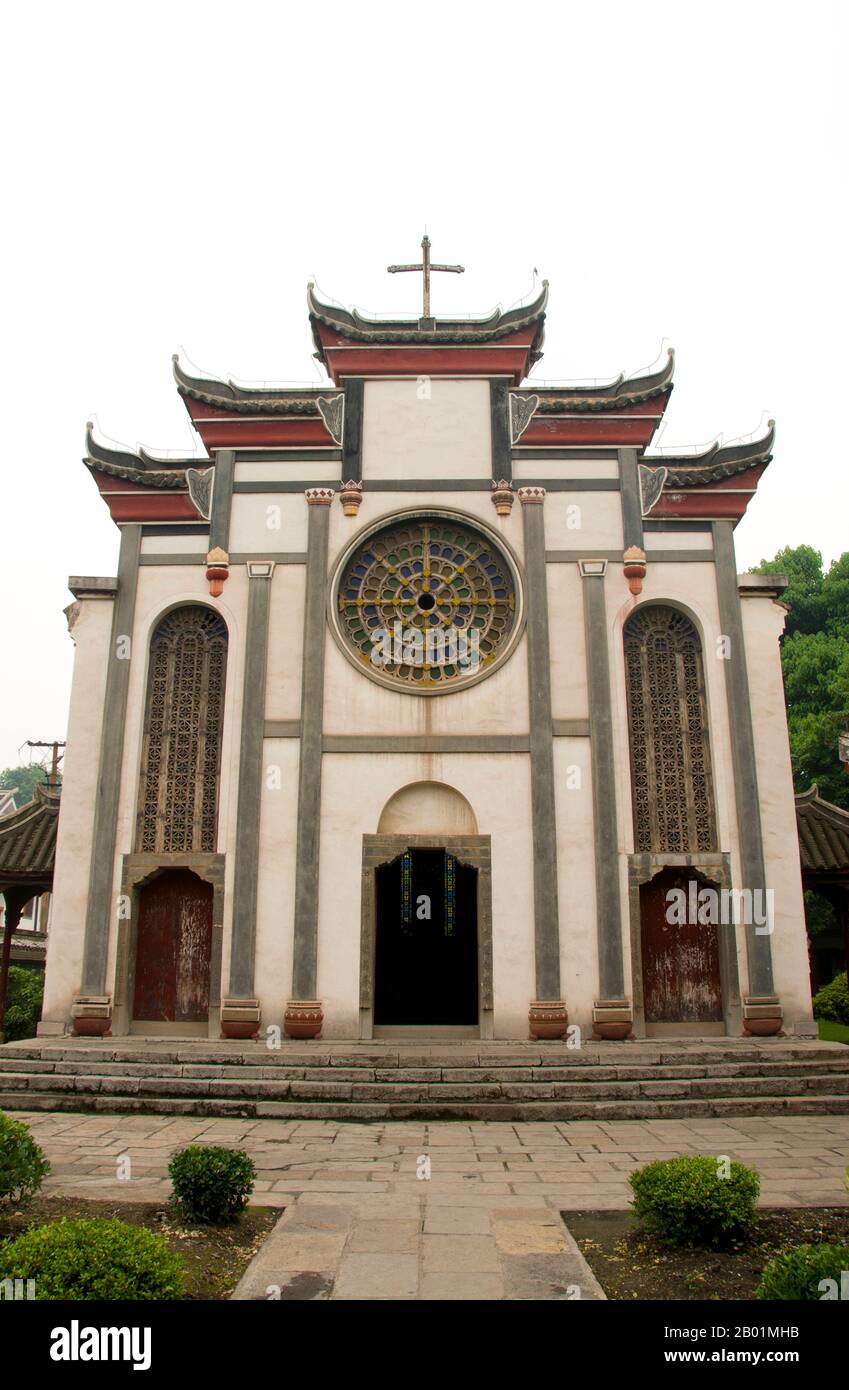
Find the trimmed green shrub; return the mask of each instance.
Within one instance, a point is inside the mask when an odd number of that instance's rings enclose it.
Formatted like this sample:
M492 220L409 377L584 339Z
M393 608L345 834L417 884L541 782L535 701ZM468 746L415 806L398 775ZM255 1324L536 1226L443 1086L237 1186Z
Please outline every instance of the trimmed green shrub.
M32 1228L15 1240L0 1247L0 1279L34 1280L36 1300L129 1300L134 1301L171 1300L183 1297L184 1275L182 1259L170 1250L164 1236L112 1219L93 1218L76 1220L66 1219Z
M224 1224L235 1221L246 1206L254 1185L256 1172L253 1162L244 1151L211 1146L191 1145L175 1154L169 1164L174 1199L184 1220L192 1224Z
M39 1189L44 1178L50 1171L49 1161L24 1124L0 1111L0 1200L7 1199L14 1204L26 1200Z
M4 1041L9 1042L35 1038L41 1016L44 981L43 973L11 965L9 971L4 1026Z
M819 1287L821 1281L827 1279L835 1281L836 1290L831 1290L832 1296L839 1299L841 1295L841 1275L849 1272L849 1245L821 1243L800 1245L781 1253L766 1264L755 1297L760 1300L806 1301L821 1301L828 1291Z
M849 986L847 986L847 972L840 973L827 985L818 991L813 1000L813 1013L815 1018L849 1025Z
M751 1225L760 1186L759 1174L739 1163L730 1163L728 1177L719 1176L723 1170L718 1159L711 1156L685 1156L650 1163L630 1175L629 1181L634 1193L633 1210L647 1228L670 1244L714 1248L725 1246L746 1235Z

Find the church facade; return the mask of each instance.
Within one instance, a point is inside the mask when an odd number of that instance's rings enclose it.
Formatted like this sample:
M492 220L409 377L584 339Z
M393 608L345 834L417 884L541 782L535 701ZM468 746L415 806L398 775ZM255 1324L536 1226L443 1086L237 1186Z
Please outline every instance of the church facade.
M563 1037L567 1024L601 1038L812 1033L806 938L778 640L784 624L780 578L737 574L733 534L771 457L773 430L751 443L674 456L650 451L672 389L673 355L655 373L593 386L534 386L548 297L487 319L378 321L322 302L310 285L307 314L327 385L313 389L252 388L192 374L175 358L174 379L207 456L178 460L106 446L89 427L85 463L122 535L117 578L73 577L69 625L76 648L41 1032L249 1038L277 1025L290 1037Z

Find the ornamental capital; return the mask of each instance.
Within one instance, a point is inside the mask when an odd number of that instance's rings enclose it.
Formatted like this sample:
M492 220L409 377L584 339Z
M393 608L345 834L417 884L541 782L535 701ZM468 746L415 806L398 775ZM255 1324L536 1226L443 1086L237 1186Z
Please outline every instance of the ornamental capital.
M499 515L511 515L514 498L512 483L506 479L492 480L491 488L492 501Z
M334 490L330 488L313 488L305 490L305 495L308 505L315 506L330 506L335 495Z
M339 495L344 514L350 516L356 516L362 501L363 485L361 481L353 480L347 480L342 482Z
M527 487L520 487L517 491L518 498L523 505L538 504L542 505L545 501L546 491L545 487L533 486Z

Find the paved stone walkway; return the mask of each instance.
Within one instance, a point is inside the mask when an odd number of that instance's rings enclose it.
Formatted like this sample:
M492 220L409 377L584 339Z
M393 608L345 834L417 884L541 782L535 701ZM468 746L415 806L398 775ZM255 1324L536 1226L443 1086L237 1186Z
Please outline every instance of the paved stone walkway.
M237 1145L251 1153L259 1175L253 1201L288 1209L237 1291L242 1298L324 1298L603 1298L558 1214L565 1210L624 1208L629 1205L628 1173L649 1160L685 1153L725 1154L759 1169L762 1206L849 1205L844 1175L849 1159L849 1116L826 1116L635 1122L505 1123L402 1122L369 1125L328 1121L236 1120L195 1117L81 1115L36 1112L21 1113L54 1165L44 1191L103 1199L163 1201L168 1197L167 1161L173 1150L193 1142Z

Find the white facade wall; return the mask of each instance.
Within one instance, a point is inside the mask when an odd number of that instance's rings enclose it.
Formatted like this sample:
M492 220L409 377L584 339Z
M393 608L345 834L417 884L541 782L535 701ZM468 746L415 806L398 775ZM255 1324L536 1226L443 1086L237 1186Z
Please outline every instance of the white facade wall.
M358 1035L362 836L376 833L383 807L403 786L420 781L444 782L467 798L481 833L492 838L494 1036L527 1037L527 1004L535 996L530 759L525 753L331 753L323 757L318 917L318 993L324 1004L328 1038ZM342 552L356 535L380 520L416 508L445 509L486 524L524 565L522 506L517 501L509 518L497 517L487 490L445 492L427 486L440 478L489 478L491 467L489 382L432 380L430 399L419 399L415 381L373 381L366 384L363 435L364 479L422 478L420 492L366 491L358 516L346 518L337 502L331 507L328 581ZM194 537L145 537L143 556L197 551L198 565L143 564L139 571L114 870L114 891L120 891L122 857L133 850L149 641L154 628L167 609L184 602L212 603L228 623L229 643L218 849L227 856L221 992L227 993L248 582L244 564L234 564L220 600L210 601L200 540ZM724 665L716 653L720 629L714 567L707 562L650 564L640 599L631 597L619 564L611 561L604 581L611 680L619 850L623 954L631 992L627 857L633 850L622 626L637 604L669 602L688 612L702 635L720 849L730 855L734 882L739 884L739 856ZM102 703L112 604L87 599L73 630L77 645L47 977L46 1025L61 1027L79 983ZM767 599L746 599L743 604L768 876L776 888L775 981L789 1023L811 1015L793 804L778 650L781 611ZM419 697L383 688L344 657L328 624L325 630L324 734L329 735L528 735L527 635L498 670L469 689L448 695ZM554 740L562 992L573 1020L588 1031L599 982L590 740L568 732ZM264 745L255 979L265 1024L279 1023L291 991L299 739L269 736ZM582 581L576 562L547 565L553 719L589 719ZM305 565L278 563L271 584L266 721L297 721L300 715ZM230 554L304 555L309 509L302 494L271 491L233 495ZM621 552L623 535L619 493L549 490L544 506L547 551ZM516 477L617 477L615 461L522 461ZM238 462L236 481L308 477L318 486L330 478L327 464ZM677 531L646 535L646 551L709 549L710 534ZM737 949L741 991L748 987L742 927ZM114 990L117 931L110 939L108 981Z

